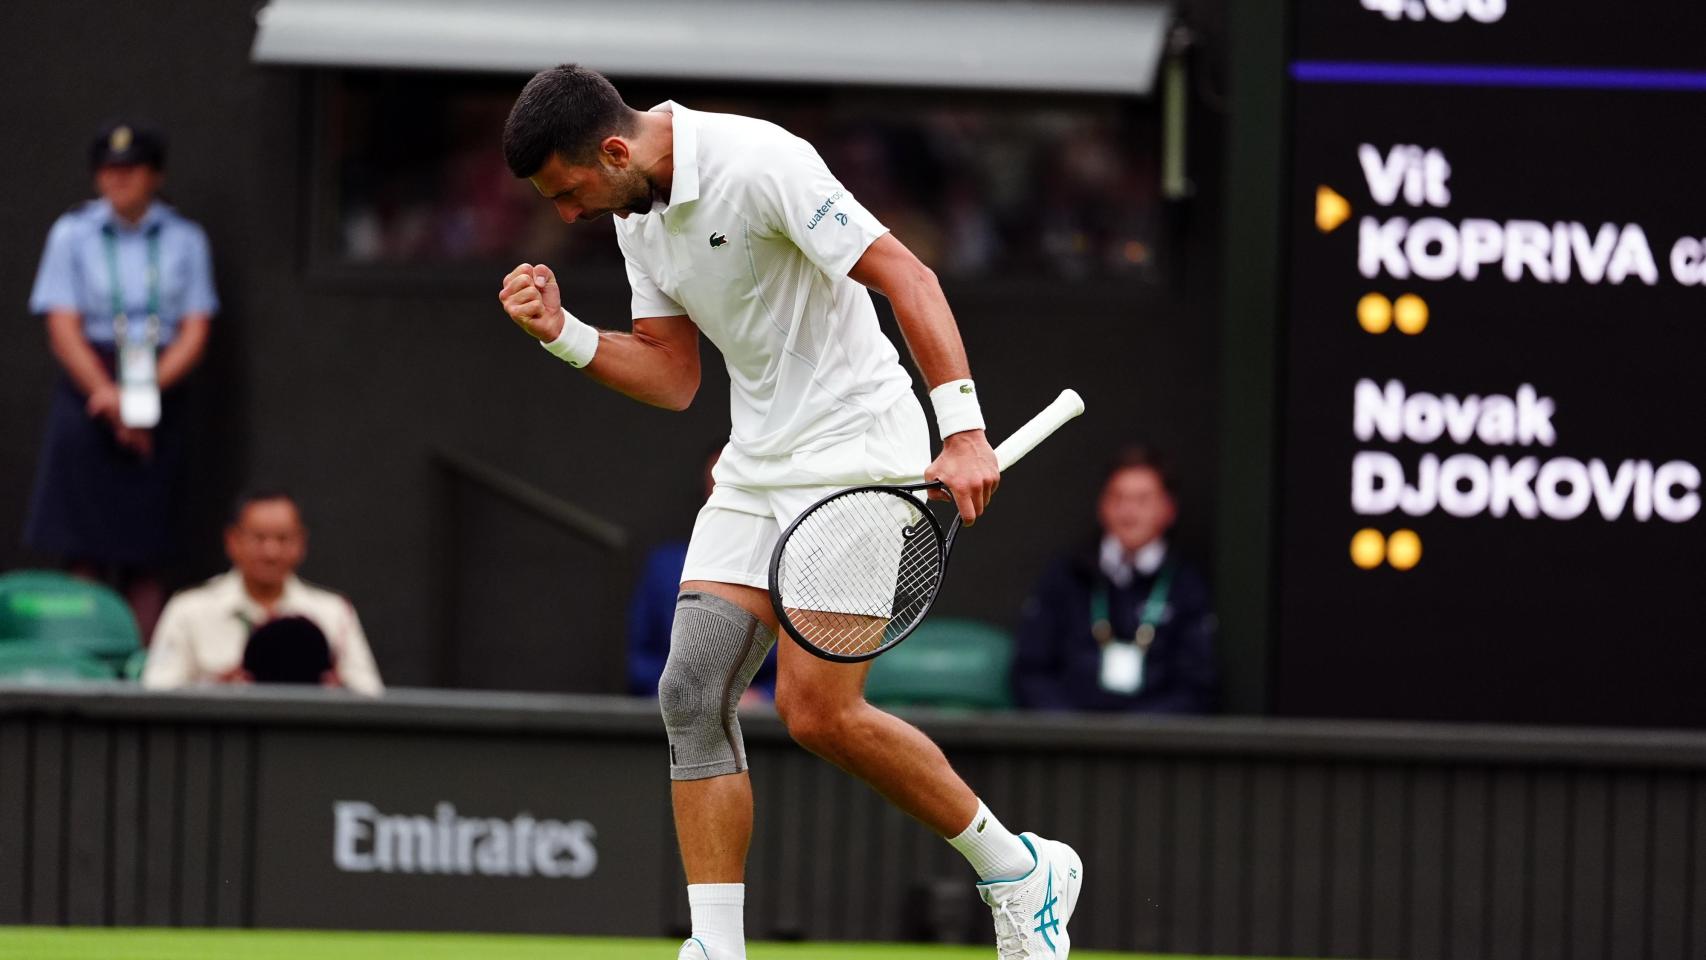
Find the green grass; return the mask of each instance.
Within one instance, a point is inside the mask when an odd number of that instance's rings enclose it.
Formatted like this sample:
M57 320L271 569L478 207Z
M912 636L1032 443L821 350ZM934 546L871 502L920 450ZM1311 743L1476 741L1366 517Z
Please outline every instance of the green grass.
M450 934L155 929L89 929L38 927L0 927L0 958L23 960L382 960L568 960L675 960L679 941ZM756 944L749 947L749 960L987 960L993 955L993 947L946 947L892 944ZM1133 960L1141 955L1074 951L1073 960Z

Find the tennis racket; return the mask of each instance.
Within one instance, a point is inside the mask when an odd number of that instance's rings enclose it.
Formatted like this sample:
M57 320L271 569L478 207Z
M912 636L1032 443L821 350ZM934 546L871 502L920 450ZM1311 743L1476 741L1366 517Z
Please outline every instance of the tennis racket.
M816 502L789 525L774 548L769 571L769 591L774 611L785 632L812 654L836 662L866 661L895 646L913 632L928 613L941 588L950 551L962 522L953 500L929 501L929 491L947 488L939 481L910 484L860 486L838 491ZM1004 472L1085 408L1077 392L1068 389L996 448L998 469Z

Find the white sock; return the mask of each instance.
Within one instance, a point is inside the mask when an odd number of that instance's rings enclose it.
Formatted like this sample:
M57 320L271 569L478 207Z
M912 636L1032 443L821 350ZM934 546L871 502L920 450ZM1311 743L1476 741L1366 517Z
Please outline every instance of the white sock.
M977 810L968 826L957 836L949 840L950 845L967 859L982 881L989 882L1019 879L1030 872L1036 864L1035 856L1019 837L1012 833L994 816L980 798Z
M726 883L722 884L689 884L687 888L691 914L692 936L702 941L710 953L713 960L745 960L743 911L744 901L744 883Z

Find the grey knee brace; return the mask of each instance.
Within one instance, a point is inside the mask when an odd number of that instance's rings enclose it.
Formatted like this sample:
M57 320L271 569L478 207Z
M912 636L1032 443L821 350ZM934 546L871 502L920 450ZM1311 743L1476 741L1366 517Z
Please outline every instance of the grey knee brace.
M659 702L670 745L671 776L672 780L697 780L741 772L748 766L735 707L776 639L775 633L740 606L711 594L688 592L678 598L667 661L659 683Z

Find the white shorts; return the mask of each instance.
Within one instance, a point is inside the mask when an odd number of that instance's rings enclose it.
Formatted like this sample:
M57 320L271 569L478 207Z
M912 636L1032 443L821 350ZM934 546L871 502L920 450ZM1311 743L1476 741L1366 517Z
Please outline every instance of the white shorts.
M862 484L918 482L931 459L928 426L917 399L908 394L875 419L865 434L820 448L777 457L748 457L729 444L713 470L714 489L697 516L680 580L704 580L767 588L770 558L781 531L811 504L837 490Z

